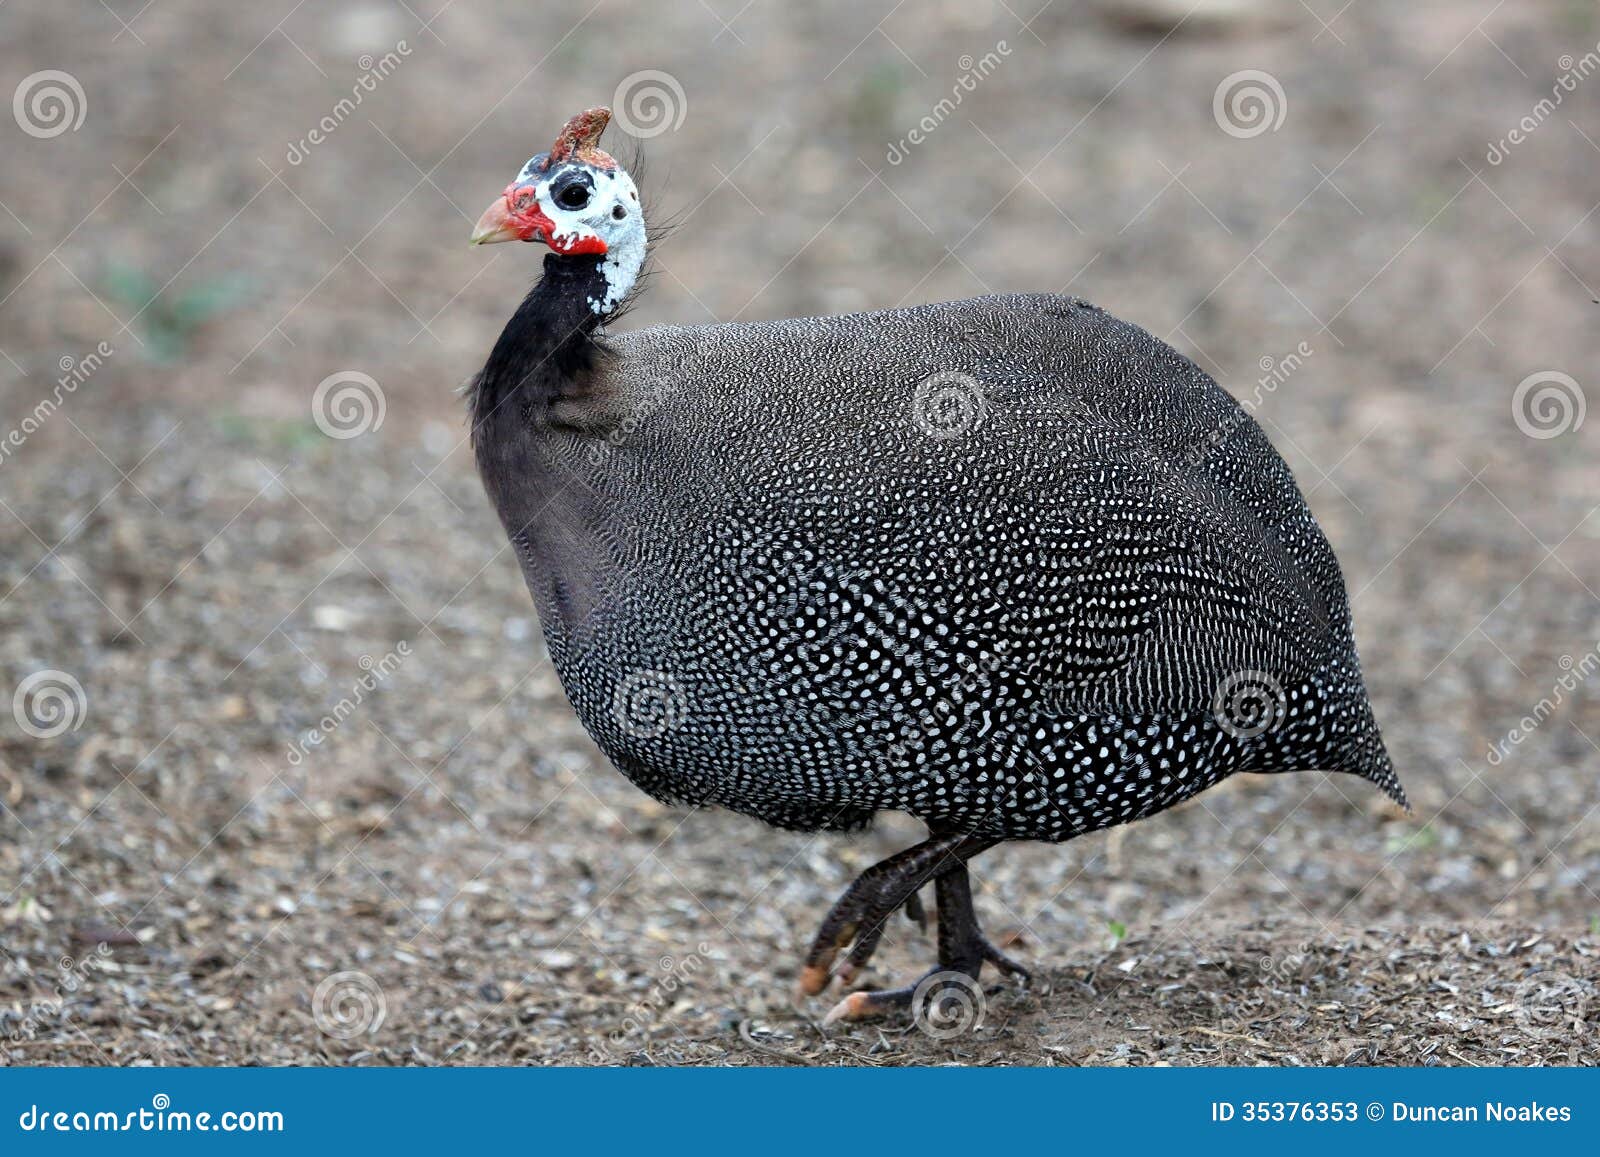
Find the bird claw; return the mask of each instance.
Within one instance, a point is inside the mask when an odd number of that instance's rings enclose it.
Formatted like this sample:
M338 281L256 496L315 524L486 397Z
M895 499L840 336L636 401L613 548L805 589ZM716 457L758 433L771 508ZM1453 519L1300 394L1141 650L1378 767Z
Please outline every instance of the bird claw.
M866 968L882 936L887 919L894 912L891 908L886 911L867 910L864 916L844 923L830 940L813 947L810 957L800 972L796 986L796 999L816 996L826 991L836 979L849 988ZM914 891L901 903L908 918L922 930L927 932L927 914L918 893ZM846 959L835 969L834 964L840 952L849 949Z
M921 900L919 892L912 892L905 902L904 908L907 918L923 932L927 933L927 919L926 910Z
M915 989L910 988L877 991L865 990L850 993L835 1005L823 1018L822 1025L826 1027L842 1022L855 1022L875 1019L910 1007Z
M857 1009L866 994L857 992L850 994L834 1005L824 1017L821 1023L825 1028L842 1021L852 1021L862 1018Z
M1032 974L1027 968L1008 957L985 938L982 942L982 959L996 967L1002 974L1016 977L1027 983L1032 979Z
M841 987L848 988L853 985L864 970L864 964L848 959L831 972L828 963L804 966L796 985L795 995L797 1000L818 996L826 991L837 981Z
M1003 974L1018 978L1025 984L1031 983L1031 973L1027 968L1006 956L980 935L965 963L935 966L918 984L894 989L852 991L835 1003L820 1022L824 1028L837 1024L865 1021L911 1010L925 984L932 978L948 979L953 973L967 977L972 990L977 990L982 964L992 964ZM808 968L803 971L799 995L805 998L823 993L836 978L847 989L864 970L852 960L847 960L833 973L826 968Z
M796 998L801 999L817 996L826 990L833 978L830 970L831 960L816 964L810 964L803 967L796 985Z

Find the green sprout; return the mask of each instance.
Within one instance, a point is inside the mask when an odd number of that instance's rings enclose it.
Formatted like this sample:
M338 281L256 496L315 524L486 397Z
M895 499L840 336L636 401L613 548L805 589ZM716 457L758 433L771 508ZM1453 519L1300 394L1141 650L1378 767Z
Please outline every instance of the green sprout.
M1430 823L1408 834L1390 836L1386 844L1386 851L1391 854L1421 850L1433 847L1439 843L1439 835Z
M168 364L180 360L187 353L191 337L205 322L243 303L250 294L244 276L232 276L202 281L187 290L177 290L157 283L153 277L130 266L113 263L103 277L104 292L134 315L144 343L144 356L159 364Z

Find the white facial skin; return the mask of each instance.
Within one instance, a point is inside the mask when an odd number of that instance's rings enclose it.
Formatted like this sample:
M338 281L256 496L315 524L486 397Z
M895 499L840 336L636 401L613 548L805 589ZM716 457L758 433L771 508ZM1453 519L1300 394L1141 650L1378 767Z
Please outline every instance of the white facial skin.
M554 225L546 240L556 252L593 251L594 238L606 246L601 268L607 287L604 297L589 297L590 309L603 316L614 311L632 287L645 260L647 237L636 185L621 168L609 170L571 161L553 166L547 174L536 171L541 158L530 160L516 180L516 186L533 185L541 213ZM575 173L587 174L591 182L586 203L573 209L561 203L576 196L570 186Z

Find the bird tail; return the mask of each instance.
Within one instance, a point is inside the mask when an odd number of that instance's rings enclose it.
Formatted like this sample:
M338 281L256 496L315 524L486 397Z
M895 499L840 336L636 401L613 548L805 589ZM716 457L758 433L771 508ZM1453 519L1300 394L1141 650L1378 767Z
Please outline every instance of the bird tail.
M1346 747L1346 756L1335 769L1357 775L1373 783L1408 813L1412 810L1404 789L1400 782L1369 704L1363 701L1356 725L1357 738Z

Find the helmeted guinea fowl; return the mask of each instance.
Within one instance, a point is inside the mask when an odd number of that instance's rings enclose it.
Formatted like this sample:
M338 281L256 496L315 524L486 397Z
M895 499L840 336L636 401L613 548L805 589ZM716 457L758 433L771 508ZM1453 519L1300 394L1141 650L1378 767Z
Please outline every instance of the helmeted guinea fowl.
M930 838L866 871L829 912L800 970L800 990L816 995L836 972L849 984L869 961L888 919L932 880L938 905L939 972L976 979L985 961L1020 972L983 938L972 910L966 860L1003 840L1058 841L1160 812L1237 771L1339 770L1362 776L1405 803L1364 691L1340 567L1286 466L1251 417L1205 373L1159 340L1079 299L1019 294L843 316L607 333L603 325L629 300L646 256L647 233L634 181L597 144L610 112L596 108L571 119L550 151L532 158L478 223L473 241L538 240L550 246L542 276L505 328L471 392L471 419L480 474L520 559L556 670L578 716L604 753L636 784L660 800L730 808L787 829L858 829L887 808L924 820ZM829 1016L856 1019L910 1004L914 988L850 994Z

